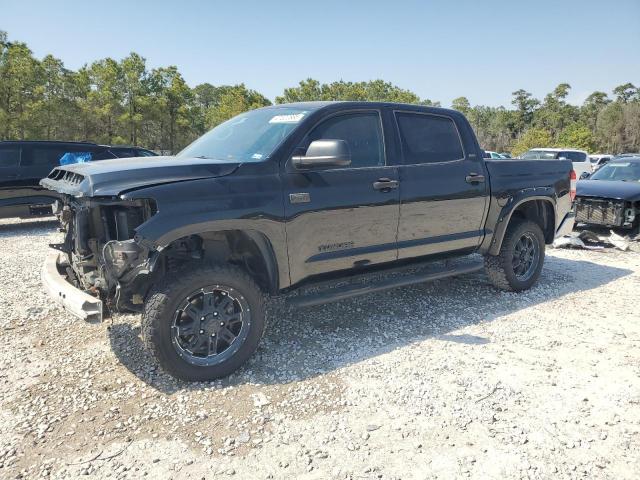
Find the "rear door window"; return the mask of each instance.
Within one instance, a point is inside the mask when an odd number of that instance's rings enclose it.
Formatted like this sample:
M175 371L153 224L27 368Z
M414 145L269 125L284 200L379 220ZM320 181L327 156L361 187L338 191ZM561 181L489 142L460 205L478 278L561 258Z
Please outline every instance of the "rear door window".
M14 167L18 166L20 160L21 152L21 148L17 146L0 146L0 167Z
M403 154L404 164L417 164L443 162L464 159L464 153L459 134L454 122L451 118L437 115L401 112L396 113Z

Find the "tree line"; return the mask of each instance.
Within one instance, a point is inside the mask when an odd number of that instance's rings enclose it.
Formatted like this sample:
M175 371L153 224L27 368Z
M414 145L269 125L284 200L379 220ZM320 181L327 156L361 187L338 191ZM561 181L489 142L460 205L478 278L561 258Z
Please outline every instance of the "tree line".
M485 149L500 151L509 151L516 155L536 147L569 147L582 149L592 153L600 152L615 153L640 152L640 90L631 83L627 83L614 88L611 97L605 92L595 91L587 97L580 107L566 102L571 86L566 83L561 83L541 101L522 89L512 92L512 110L501 107L471 106L465 97L460 97L453 100L451 107L467 115Z
M95 61L75 71L66 68L61 60L50 55L38 60L25 43L9 41L7 33L0 31L0 139L83 140L109 144L134 144L161 151L176 152L216 125L244 111L273 104L264 95L241 84L216 86L206 82L190 88L175 66L148 69L144 58L134 52L119 61L109 58ZM558 146L613 153L640 150L640 89L629 83L617 87L609 94L599 91L593 92L580 107L566 102L571 86L563 82L540 101L523 89L513 92L512 108L481 106L472 106L466 97L455 98L451 107L464 113L469 119L483 147L488 150L507 151L518 154L532 147ZM320 100L346 100L385 101L440 106L439 102L421 98L414 93L381 80L323 83L313 79L305 79L276 98L274 103Z

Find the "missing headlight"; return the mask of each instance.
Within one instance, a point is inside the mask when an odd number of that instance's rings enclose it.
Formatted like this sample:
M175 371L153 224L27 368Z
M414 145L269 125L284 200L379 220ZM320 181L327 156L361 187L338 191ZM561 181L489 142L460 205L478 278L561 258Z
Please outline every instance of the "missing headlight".
M130 268L136 266L140 261L141 255L145 249L132 240L121 241L113 240L105 244L103 251L104 260L108 270L112 275L118 278Z

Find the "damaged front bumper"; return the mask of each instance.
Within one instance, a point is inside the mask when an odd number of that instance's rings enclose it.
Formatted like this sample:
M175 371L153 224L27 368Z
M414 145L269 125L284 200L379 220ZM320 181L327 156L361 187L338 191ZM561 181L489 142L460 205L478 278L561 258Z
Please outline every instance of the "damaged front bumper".
M42 271L42 280L45 288L52 298L66 310L75 316L82 319L93 322L101 322L103 318L103 303L100 299L90 295L75 287L66 280L65 276L60 270L65 264L64 255L57 251L52 251L47 256Z

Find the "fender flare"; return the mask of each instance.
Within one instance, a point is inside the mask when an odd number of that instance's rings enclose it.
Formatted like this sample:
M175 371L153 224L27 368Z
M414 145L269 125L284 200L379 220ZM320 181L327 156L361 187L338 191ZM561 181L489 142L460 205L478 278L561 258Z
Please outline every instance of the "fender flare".
M256 245L265 264L267 274L269 289L269 293L274 294L279 291L279 277L278 262L272 245L268 238L264 233L254 230L246 230L244 232Z
M528 192L526 191L520 191L518 195L511 197L507 204L500 210L496 220L496 226L487 252L492 255L498 255L500 251L505 234L514 212L522 205L528 202L540 200L546 202L551 206L553 214L553 227L555 232L557 217L555 194L551 188L536 188L535 191ZM548 192L545 196L541 190Z
M239 225L228 224L226 225L221 225L217 228L202 228L176 229L163 235L161 241L154 242L144 238L140 235L136 235L139 243L149 248L160 252L173 242L179 239L192 235L203 235L220 232L231 231L236 231L245 234L256 246L264 262L267 274L269 293L277 293L282 285L286 286L289 277L288 264L288 259L282 258L278 262L278 257L271 241L267 234L259 230L252 228L243 227Z

